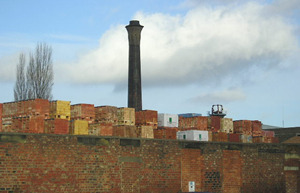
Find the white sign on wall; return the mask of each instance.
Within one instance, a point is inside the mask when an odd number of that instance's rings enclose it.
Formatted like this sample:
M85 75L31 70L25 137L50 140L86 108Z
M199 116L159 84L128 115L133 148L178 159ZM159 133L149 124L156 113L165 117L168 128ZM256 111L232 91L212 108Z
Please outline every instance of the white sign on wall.
M189 187L189 192L195 192L195 182L193 181L189 181L189 185L188 183Z

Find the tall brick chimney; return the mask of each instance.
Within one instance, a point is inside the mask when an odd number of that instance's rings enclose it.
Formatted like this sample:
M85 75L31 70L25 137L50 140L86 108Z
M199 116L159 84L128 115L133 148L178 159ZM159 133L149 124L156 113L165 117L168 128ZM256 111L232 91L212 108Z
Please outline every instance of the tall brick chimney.
M128 107L135 108L136 111L141 111L142 109L142 101L141 80L141 70L140 49L140 44L141 32L143 28L144 27L138 23L140 22L136 20L132 20L129 25L125 26L128 32L129 46L129 60L128 81Z

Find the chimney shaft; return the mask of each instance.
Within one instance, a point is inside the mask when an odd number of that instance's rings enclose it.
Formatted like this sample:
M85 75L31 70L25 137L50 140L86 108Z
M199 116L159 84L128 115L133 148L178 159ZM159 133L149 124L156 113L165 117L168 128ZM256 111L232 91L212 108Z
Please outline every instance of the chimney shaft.
M142 101L141 80L141 70L140 49L140 44L141 32L143 28L143 26L139 24L139 21L133 20L131 20L129 25L125 26L128 32L129 48L129 59L128 80L128 107L133 108L137 111L141 111L142 109Z

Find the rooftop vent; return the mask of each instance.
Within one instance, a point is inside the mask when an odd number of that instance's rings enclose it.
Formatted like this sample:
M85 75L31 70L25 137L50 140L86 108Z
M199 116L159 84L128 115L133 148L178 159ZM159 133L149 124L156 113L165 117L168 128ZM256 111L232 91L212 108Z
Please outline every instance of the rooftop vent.
M214 104L216 105L212 105L211 113L210 116L218 116L222 117L222 118L226 116L226 114L224 110L222 105L220 104Z

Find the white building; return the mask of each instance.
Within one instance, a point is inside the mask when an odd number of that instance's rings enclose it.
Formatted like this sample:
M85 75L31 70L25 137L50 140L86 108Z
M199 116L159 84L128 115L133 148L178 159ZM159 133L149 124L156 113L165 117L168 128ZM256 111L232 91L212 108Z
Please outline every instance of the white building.
M185 140L202 141L207 141L209 140L208 135L208 131L193 130L190 130L186 131L181 131L177 132L177 139L181 140Z
M178 127L178 115L176 114L171 114L159 113L158 116L158 127Z

